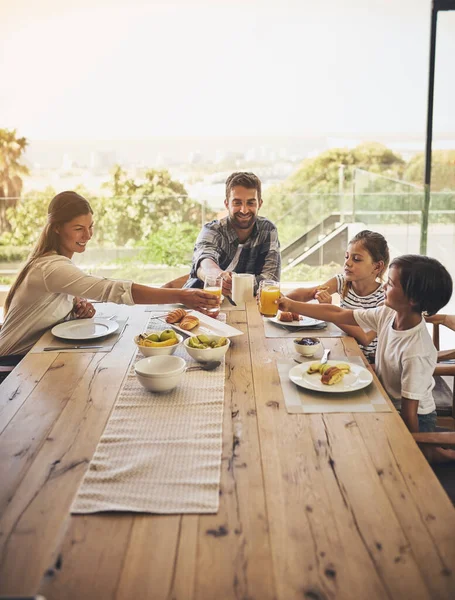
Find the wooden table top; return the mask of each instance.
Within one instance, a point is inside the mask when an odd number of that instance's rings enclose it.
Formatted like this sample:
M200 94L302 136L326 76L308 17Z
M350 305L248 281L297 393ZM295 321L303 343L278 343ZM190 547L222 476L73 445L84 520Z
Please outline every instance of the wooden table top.
M130 314L126 332L110 353L29 354L0 387L0 595L43 594L47 600L162 599L190 600L393 599L405 600L454 598L455 590L455 511L397 413L287 415L274 357L292 354L292 339L265 339L262 321L254 303L241 310L228 312L228 322L246 333L235 338L227 355L220 509L217 515L174 515L164 516L121 514L69 515L69 508L98 443L135 350L133 336L144 329L150 315L141 307L118 307L118 314ZM338 355L361 355L355 341L349 337L323 341Z

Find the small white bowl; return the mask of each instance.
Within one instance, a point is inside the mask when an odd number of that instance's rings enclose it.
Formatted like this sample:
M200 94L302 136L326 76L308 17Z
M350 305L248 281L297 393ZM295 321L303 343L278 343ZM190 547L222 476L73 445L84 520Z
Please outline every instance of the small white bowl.
M156 392L166 392L175 388L179 383L186 368L186 360L176 356L165 355L159 356L148 357L138 361L135 366L135 373L138 380L145 389Z
M304 338L300 338L294 339L294 347L297 352L302 355L306 357L312 357L322 348L322 344L318 338L302 337ZM311 340L317 343L307 345L297 343L302 340Z
M173 355L177 348L183 341L183 336L176 333L177 343L170 346L156 347L150 347L139 345L139 336L135 336L134 340L136 344L142 355L146 357L166 355Z
M213 361L221 360L226 353L230 346L230 339L228 338L226 344L222 346L217 348L213 348L199 349L190 347L188 344L190 338L186 338L183 343L185 349L192 358L199 362L203 363ZM210 335L206 335L210 342L214 341L218 341L222 336Z

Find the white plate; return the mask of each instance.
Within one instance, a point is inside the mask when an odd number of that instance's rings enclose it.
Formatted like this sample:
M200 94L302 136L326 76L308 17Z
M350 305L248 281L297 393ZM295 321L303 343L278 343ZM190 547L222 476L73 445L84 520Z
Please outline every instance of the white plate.
M326 322L312 318L302 316L299 321L285 322L278 320L277 316L268 319L270 322L286 327L297 327L299 328L304 327L313 328L317 327L318 328L322 328L326 326Z
M113 333L119 328L119 324L113 320L104 319L99 317L93 317L95 318L68 321L55 326L51 331L54 336L62 339L75 340L86 340L104 337Z
M199 319L200 323L198 326L191 330L185 330L180 328L178 324L170 324L173 328L184 334L192 336L201 334L216 335L230 338L244 334L243 332L231 326L216 319L194 310L188 312Z
M373 379L372 373L367 368L349 362L352 371L345 375L341 381L333 385L326 385L321 382L321 373L308 374L307 370L310 364L318 361L308 361L292 368L289 372L289 378L298 386L315 391L333 393L345 393L359 390L369 385ZM348 362L343 360L330 360L327 364L334 366L339 363Z

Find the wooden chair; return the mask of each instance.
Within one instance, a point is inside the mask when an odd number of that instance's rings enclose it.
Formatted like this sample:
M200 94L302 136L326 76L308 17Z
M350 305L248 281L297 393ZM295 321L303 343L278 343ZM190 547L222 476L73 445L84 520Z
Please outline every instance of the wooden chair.
M439 324L433 324L433 342L438 352L438 363L434 372L436 383L436 392L441 392L435 396L437 415L443 417L451 417L455 420L455 349L447 350L440 350L440 339ZM454 383L452 392L445 381L441 379L443 377L454 377Z
M182 288L189 278L190 274L189 273L168 282L163 285L162 288Z
M429 433L416 433L412 434L416 442L425 455L425 448L438 447L455 450L455 431L438 431ZM448 463L430 464L436 476L455 507L455 462L446 462Z

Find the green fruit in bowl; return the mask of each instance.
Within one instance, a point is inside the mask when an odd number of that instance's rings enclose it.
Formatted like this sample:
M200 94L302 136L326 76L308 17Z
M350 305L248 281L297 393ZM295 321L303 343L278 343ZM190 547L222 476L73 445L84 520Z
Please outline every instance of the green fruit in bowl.
M188 346L192 348L203 349L206 347L204 344L200 343L200 342L197 336L192 336L194 337L190 337L188 341Z
M197 337L201 343L206 344L210 343L209 342L209 338L205 335L203 334L199 335Z
M158 342L160 341L159 335L155 333L148 335L145 339L149 341Z
M162 331L159 337L159 341L165 341L173 338L176 339L176 335L174 331L174 330L169 329Z

